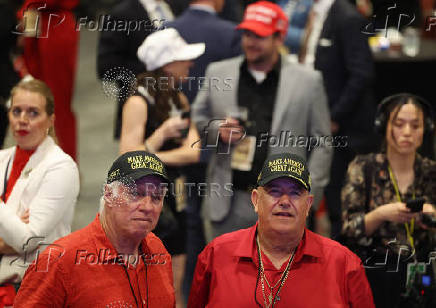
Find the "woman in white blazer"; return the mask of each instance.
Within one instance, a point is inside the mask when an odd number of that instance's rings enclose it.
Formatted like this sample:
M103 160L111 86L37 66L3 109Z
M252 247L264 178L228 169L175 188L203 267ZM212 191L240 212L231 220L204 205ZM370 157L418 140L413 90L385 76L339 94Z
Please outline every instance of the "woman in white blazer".
M35 258L38 251L42 251L50 243L70 233L75 204L79 191L79 176L76 163L56 145L51 135L54 121L54 100L51 91L42 81L35 80L21 82L11 91L11 106L8 113L11 131L16 142L16 146L0 151L0 287L8 283L19 283L27 267Z

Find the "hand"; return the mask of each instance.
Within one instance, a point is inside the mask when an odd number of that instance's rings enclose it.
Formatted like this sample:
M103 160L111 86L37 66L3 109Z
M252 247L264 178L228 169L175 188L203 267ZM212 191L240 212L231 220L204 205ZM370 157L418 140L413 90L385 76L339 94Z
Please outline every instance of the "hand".
M28 208L20 217L21 220L26 224L30 223L29 222L30 212Z
M233 144L237 142L242 139L245 135L245 130L243 126L239 125L239 121L233 118L232 118L227 117L225 122L221 124L219 130L219 134L221 141L227 144Z
M426 203L423 206L423 210L420 214L417 221L418 225L423 229L427 230L430 229L426 224L422 223L422 217L423 215L432 216L436 216L436 212L434 207L430 204Z
M181 130L184 129L188 128L189 124L189 119L183 119L179 116L175 117L171 117L164 122L160 127L164 140L168 139L181 137Z
M0 255L5 255L16 254L16 251L3 240L4 239L0 237Z
M383 220L397 223L401 223L410 222L412 218L417 218L419 214L420 213L415 213L411 212L409 208L407 208L405 203L398 202L396 203L392 203L383 205L377 208L377 209Z
M428 203L424 203L423 208L423 209L422 213L424 214L428 214L432 216L436 215L436 213L435 209L433 205Z
M333 121L331 121L331 130L332 134L336 134L339 130L339 124L337 122Z

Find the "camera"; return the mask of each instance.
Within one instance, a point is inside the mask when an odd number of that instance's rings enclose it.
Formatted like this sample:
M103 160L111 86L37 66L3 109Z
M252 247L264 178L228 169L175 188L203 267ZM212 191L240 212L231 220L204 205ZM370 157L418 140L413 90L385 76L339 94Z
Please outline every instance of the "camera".
M402 295L404 303L407 304L407 307L414 308L431 308L436 307L436 252L431 252L429 255L429 261L423 266L422 271L415 271L413 275L412 283L407 289L406 293Z

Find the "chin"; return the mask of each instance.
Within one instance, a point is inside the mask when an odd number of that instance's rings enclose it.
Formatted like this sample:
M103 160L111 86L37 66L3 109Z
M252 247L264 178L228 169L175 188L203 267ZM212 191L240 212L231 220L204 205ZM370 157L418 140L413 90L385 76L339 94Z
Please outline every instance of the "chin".
M17 144L21 149L26 150L31 150L36 149L38 145L27 144L23 143L17 142Z
M150 231L148 228L146 229L140 229L132 230L130 233L130 234L133 238L137 238L141 239L145 238Z
M408 147L401 147L397 149L398 153L402 154L403 155L407 155L416 153L417 149L415 146L412 146Z
M257 63L262 62L259 60L261 60L259 56L254 55L254 56L248 58L247 56L247 61L253 63Z
M281 224L273 227L273 230L278 233L289 234L294 233L296 229L295 230L295 226L288 224Z
M255 62L259 57L259 55L257 53L249 51L250 52L245 52L245 56L248 62Z

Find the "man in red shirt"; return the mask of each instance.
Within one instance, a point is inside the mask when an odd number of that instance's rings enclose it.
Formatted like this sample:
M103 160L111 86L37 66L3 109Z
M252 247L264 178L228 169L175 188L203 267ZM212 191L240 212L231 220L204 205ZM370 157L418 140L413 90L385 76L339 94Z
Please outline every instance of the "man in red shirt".
M175 301L170 256L159 239L152 232L158 221L167 187L167 176L164 164L154 155L141 150L123 154L114 162L109 172L102 199L103 210L90 225L67 236L48 246L32 265L28 268L14 303L14 307L175 307Z
M211 242L199 255L188 304L188 308L205 307L251 307L291 307L296 308L319 307L356 307L369 308L374 307L372 293L359 258L346 248L338 243L311 232L305 228L305 222L314 198L310 193L310 176L305 160L294 154L284 153L272 155L267 158L259 175L257 183L258 187L251 192L251 200L258 215L258 222L253 227L222 235Z

